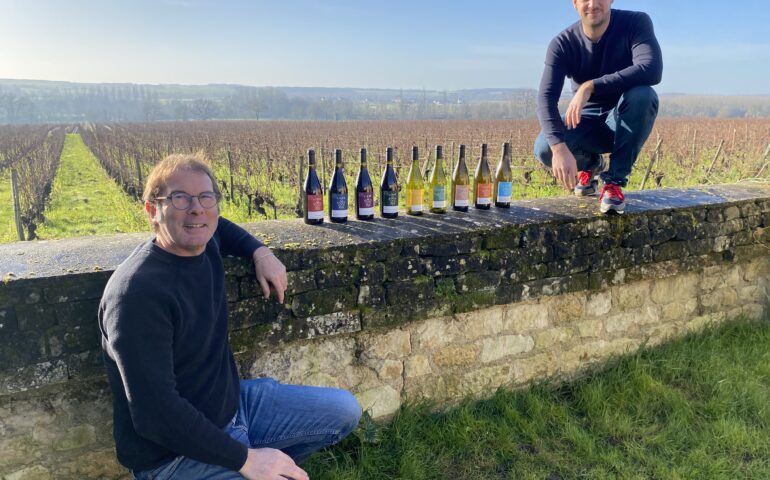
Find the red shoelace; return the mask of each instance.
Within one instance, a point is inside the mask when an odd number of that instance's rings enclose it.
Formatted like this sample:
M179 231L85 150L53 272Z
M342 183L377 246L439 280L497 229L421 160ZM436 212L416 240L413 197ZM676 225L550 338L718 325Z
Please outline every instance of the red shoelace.
M624 200L624 196L620 187L616 185L612 184L605 184L600 196L599 199L600 201L606 193L610 198L616 198L622 201Z
M580 185L585 186L590 185L590 184L592 177L591 172L587 171L580 171L578 175L578 180Z

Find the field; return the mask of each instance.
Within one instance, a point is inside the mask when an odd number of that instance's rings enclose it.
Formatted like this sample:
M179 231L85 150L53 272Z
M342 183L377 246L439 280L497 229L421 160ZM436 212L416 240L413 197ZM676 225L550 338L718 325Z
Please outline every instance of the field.
M299 188L304 174L307 148L316 149L322 185L329 182L334 148L342 148L348 185L353 184L358 168L358 151L362 146L368 148L370 175L377 180L383 172L385 146L394 146L396 171L404 181L412 144L419 147L425 173L433 167L433 147L443 144L446 162L455 163L459 144L467 144L469 169L474 170L481 142L489 144L490 160L494 169L503 142L512 142L515 199L567 194L532 156L532 144L539 128L536 120L302 122L268 121L165 122L148 124L89 124L67 128L80 134L87 148L77 148L71 163L63 164L57 175L67 175L66 170L89 160L91 152L108 175L102 180L119 185L129 204L141 212L142 185L153 165L168 153L203 151L211 160L223 194L222 214L238 222L301 216ZM660 118L639 157L629 180L629 190L643 188L655 188L769 179L770 119L678 119ZM58 238L85 234L140 230L148 228L127 209L116 211L115 225L97 230L86 224L92 221L75 213L68 203L59 206L65 210L54 215L50 194L64 137L64 127L0 127L0 200L4 205L0 219L0 241L13 241L16 237L8 188L9 169L16 169L20 173L22 214L26 238ZM89 204L92 209L105 208L103 201ZM70 210L74 218L65 220ZM647 176L651 160L655 161ZM95 189L110 188L105 184ZM49 225L56 219L57 227Z

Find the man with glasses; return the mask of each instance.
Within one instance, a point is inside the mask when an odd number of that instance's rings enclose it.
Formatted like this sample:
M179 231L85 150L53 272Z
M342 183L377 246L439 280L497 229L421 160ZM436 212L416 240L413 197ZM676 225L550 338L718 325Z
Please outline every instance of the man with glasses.
M272 288L282 304L287 282L285 267L268 249L241 227L219 216L217 183L205 159L198 155L171 155L162 160L149 176L145 190L145 206L155 237L139 246L117 269L106 286L99 309L103 354L113 396L115 441L118 458L138 479L229 479L233 478L306 480L308 476L297 464L317 450L342 440L357 424L362 409L350 393L338 389L282 385L270 379L240 380L228 339L227 309L222 254L253 258L256 277L267 299Z
M539 161L549 168L565 188L572 189L580 197L597 194L597 173L604 183L599 199L601 213L623 213L626 205L622 190L640 151L651 130L658 111L658 98L651 86L660 82L662 74L662 55L650 18L646 13L611 9L612 0L571 0L580 20L558 34L549 44L538 95L537 112L542 131L535 141L534 152ZM558 104L566 76L570 78L574 94L562 119L559 113ZM609 168L605 171L600 158L602 153L610 153Z

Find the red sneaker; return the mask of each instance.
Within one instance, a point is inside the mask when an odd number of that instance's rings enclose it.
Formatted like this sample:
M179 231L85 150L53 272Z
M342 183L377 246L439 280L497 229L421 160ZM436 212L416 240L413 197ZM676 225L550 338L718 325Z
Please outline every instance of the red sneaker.
M595 177L593 171L580 171L578 175L578 182L574 189L575 195L581 197L595 195L598 187L598 181Z
M600 209L601 213L605 213L613 212L619 214L623 214L626 204L625 199L620 186L612 184L605 184L600 195Z

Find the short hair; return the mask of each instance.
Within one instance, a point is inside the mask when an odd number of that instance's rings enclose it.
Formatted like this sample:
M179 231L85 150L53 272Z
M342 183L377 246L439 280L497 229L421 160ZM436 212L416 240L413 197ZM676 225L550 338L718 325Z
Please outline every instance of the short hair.
M189 171L205 173L211 180L215 195L220 198L220 191L216 180L211 169L209 160L203 152L200 151L192 154L171 154L162 159L159 163L155 165L147 179L143 195L143 200L149 202L154 203L158 197L163 195L167 186L166 183L169 177L180 171Z

